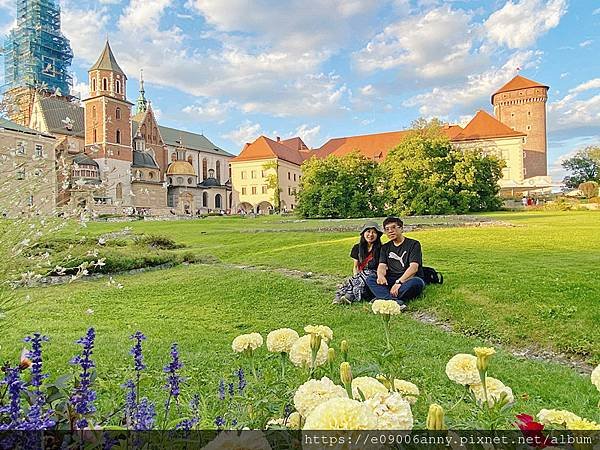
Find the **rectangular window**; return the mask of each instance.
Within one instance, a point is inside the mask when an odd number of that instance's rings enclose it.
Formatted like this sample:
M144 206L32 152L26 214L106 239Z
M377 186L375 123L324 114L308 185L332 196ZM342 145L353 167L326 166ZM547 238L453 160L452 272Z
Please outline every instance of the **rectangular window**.
M246 179L246 173L247 172L243 171L241 173L241 177L242 181L244 179Z
M297 176L295 173L293 176L294 181L297 181Z
M254 186L252 188L252 195L256 195L257 193L257 188L258 187Z
M253 170L251 172L251 177L252 179L256 179L256 172L257 171Z
M16 172L16 176L17 180L24 180L25 178L25 171L24 169L20 169Z
M292 191L291 187L288 187L288 195L292 196L290 195L292 195Z
M242 187L241 190L242 195L246 195L246 187Z
M264 185L262 187L262 194L267 194L267 187L268 186Z
M43 146L40 144L36 144L35 147L35 156L41 158L43 155Z
M265 175L265 170L261 170L261 177L264 178L265 178L266 174Z
M291 174L292 173L288 172L288 180L291 180Z
M16 154L19 155L25 155L26 143L22 141L18 141L16 145Z

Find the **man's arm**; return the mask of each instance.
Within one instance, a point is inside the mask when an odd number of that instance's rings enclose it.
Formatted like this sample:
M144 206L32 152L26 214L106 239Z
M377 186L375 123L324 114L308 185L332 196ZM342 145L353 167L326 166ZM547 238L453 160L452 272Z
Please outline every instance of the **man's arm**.
M381 285L387 285L386 272L387 274L387 264L383 263L379 263L377 270L377 283Z
M407 281L411 278L418 272L419 268L419 264L415 262L410 262L409 266L402 276L393 285L390 290L391 295L395 297L397 296L401 285L402 284Z

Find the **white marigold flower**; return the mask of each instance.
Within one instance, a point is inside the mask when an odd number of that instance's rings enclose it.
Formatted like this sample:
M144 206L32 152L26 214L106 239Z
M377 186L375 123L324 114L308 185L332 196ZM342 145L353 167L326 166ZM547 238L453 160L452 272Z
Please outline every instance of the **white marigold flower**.
M365 399L371 398L379 393L386 394L390 391L380 382L376 378L366 377L358 377L353 379L351 384L353 397L358 400L362 400L359 390L363 393Z
M396 392L384 394L378 393L364 402L372 411L377 418L377 430L411 430L413 427L413 416L409 402Z
M580 420L582 418L571 412L566 410L550 409L542 409L537 415L538 420L545 425L560 425L565 426L568 422L572 422Z
M299 334L295 330L288 328L283 328L271 331L267 336L266 344L269 352L280 353L289 353L293 344L299 339Z
M398 303L394 300L384 300L380 299L376 300L372 303L372 309L373 313L377 314L388 315L397 315L401 313L402 309Z
M419 388L411 382L404 380L394 379L394 390L402 395L402 397L408 401L411 405L416 404L417 398L420 394Z
M505 402L508 404L514 403L514 396L511 388L505 385L499 380L495 378L487 376L486 378L487 397L488 403L491 407L502 398L505 398ZM484 403L485 399L483 387L483 383L478 383L470 385L470 389L479 403Z
M477 384L481 382L480 376L476 366L477 360L476 356L469 354L457 354L449 360L446 366L446 373L449 379L459 384L466 385Z
M240 353L246 350L255 350L263 345L263 340L262 336L258 333L252 333L240 335L235 338L232 343L232 347L233 351Z
M290 414L287 418L281 418L269 420L267 423L267 428L270 426L276 426L285 427L289 429L297 430L300 429L300 423L301 417L299 413L295 411Z
M333 398L348 398L346 390L342 387L335 384L328 377L324 377L320 380L316 380L312 379L306 382L299 387L296 392L293 399L295 408L303 417L307 417L320 404Z
M328 326L320 325L308 325L304 327L304 332L311 334L315 334L319 336L326 341L329 342L333 339L333 331Z
M323 403L316 407L306 419L303 430L372 430L377 428L377 419L375 415L366 404L358 401L346 398L334 398Z
M271 447L264 434L259 431L248 431L240 434L236 431L221 431L215 439L208 443L203 449L206 450L271 450Z
M295 341L290 350L289 355L290 360L296 367L312 367L312 353L310 344L311 340L311 335L309 334L299 338L299 339ZM321 344L316 356L315 364L317 367L321 366L327 362L328 348L326 341L322 338Z
M591 376L591 381L596 387L600 392L600 364L592 371Z

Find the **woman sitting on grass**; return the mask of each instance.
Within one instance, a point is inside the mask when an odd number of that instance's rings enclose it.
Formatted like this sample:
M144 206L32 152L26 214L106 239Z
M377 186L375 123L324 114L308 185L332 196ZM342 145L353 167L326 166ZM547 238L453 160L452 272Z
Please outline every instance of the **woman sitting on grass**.
M376 273L379 260L379 255L381 247L381 237L383 233L376 222L367 222L363 227L360 233L360 239L359 243L354 245L350 253L351 258L354 260L353 272L353 276L344 282L338 289L333 304L350 304L354 302L365 300L370 300L372 296L366 284L367 277L372 273Z

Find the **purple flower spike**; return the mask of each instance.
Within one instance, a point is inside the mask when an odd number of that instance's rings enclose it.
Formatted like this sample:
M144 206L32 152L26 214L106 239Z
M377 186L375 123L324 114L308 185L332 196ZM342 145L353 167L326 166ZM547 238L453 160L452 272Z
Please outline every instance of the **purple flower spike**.
M133 335L130 336L130 339L135 340L135 345L131 348L130 353L134 358L134 369L138 374L139 379L139 373L146 368L146 367L143 361L142 346L142 341L146 340L146 336L142 333L140 331L136 331Z
M156 415L155 408L154 404L150 402L145 396L140 401L137 407L137 409L134 415L134 420L133 429L138 431L153 430Z
M41 387L44 379L48 377L48 375L42 373L42 342L46 342L49 340L47 336L43 336L38 331L31 336L24 337L24 342L31 343L32 348L28 355L31 362L31 380L30 384L35 387L35 392L37 396L41 395L40 387Z
M180 392L180 384L184 381L177 371L183 367L183 364L180 362L178 348L176 342L171 347L170 356L171 354L171 359L170 363L164 366L163 370L167 375L167 382L165 386L166 389L169 390L169 396L174 398L177 403ZM167 400L167 407L170 400L171 399Z
M21 421L21 401L20 403L21 394L25 389L25 382L20 377L21 370L17 367L5 367L6 374L4 379L0 383L7 386L7 392L9 400L9 406L0 407L0 413L8 414L10 421L8 424L0 424L0 431L5 430L11 430L20 429Z
M244 370L241 368L240 368L233 373L238 377L238 389L240 394L242 394L247 384L245 377Z
M92 370L96 366L91 358L93 351L95 336L95 332L93 328L89 328L85 336L76 341L76 343L82 345L82 353L73 357L70 363L81 367L81 371L78 382L70 399L70 402L76 413L80 415L80 419L76 421L75 426L80 429L87 427L89 424L85 416L92 414L96 411L94 404L96 397L96 393L91 389L92 379Z
M221 400L225 400L225 383L223 379L221 379L219 383L218 393L220 401Z

